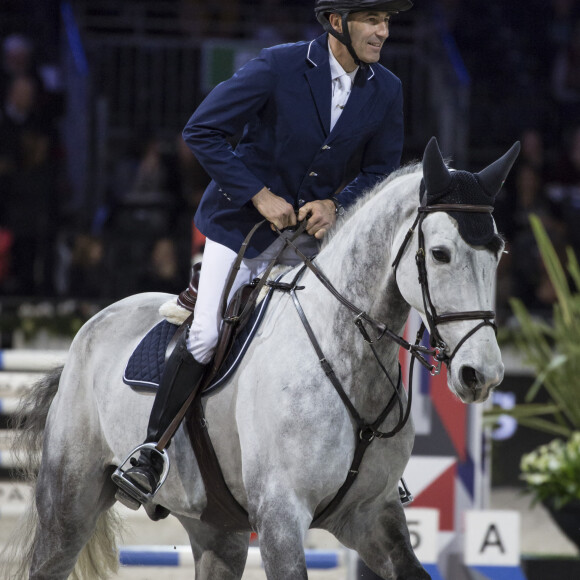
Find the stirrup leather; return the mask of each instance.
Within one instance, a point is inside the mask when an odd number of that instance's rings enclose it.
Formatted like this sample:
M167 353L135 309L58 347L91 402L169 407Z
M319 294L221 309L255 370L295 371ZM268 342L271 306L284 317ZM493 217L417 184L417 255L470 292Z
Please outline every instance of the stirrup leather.
M123 462L114 472L111 477L112 481L120 488L120 490L140 504L145 505L150 503L167 478L170 467L170 463L168 453L164 450L158 450L155 443L144 443L133 449ZM163 467L157 487L150 493L144 492L125 475L125 471L131 464L131 459L146 449L159 455L163 462Z

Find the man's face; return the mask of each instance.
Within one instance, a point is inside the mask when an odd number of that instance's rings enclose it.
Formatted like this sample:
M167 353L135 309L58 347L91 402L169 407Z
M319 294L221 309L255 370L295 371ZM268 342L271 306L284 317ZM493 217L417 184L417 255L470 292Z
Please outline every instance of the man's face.
M361 61L368 63L378 62L380 58L380 54L383 44L389 35L389 23L390 17L388 13L384 11L365 11L352 13L348 19L350 34L353 48Z

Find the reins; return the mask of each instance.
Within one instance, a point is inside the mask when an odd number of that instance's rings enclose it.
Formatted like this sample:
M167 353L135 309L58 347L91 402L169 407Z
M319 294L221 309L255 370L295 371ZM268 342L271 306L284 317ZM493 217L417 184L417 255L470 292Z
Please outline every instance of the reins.
M321 366L353 418L360 432L370 431L372 435L371 440L375 437L380 438L392 437L403 427L406 420L390 432L382 432L378 429L394 405L398 400L399 406L400 418L404 420L403 411L403 404L399 394L401 383L401 374L399 368L399 376L396 386L382 363L372 341L365 340L370 344L374 357L389 381L395 392L389 401L387 406L375 421L371 423L365 422L349 398L337 377L331 365L325 356L310 324L304 312L296 291L305 288L297 285L305 270L304 265L290 283L281 288L279 284L271 284L275 288L289 292L301 321L320 362Z
M235 261L230 270L229 276L223 291L222 314L223 323L235 325L247 320L253 309L259 295L266 282L271 271L278 261L280 256L289 244L305 231L306 227L305 219L294 232L291 237L285 240L283 245L271 260L250 294L244 307L239 315L231 317L226 317L227 301L248 246L250 241L257 229L268 221L264 219L256 224L247 235L242 244ZM156 447L159 452L165 449L181 423L197 394L209 386L214 376L213 372L208 372L203 378L200 387L192 391L161 437ZM182 325L180 332L186 331L192 319L191 315Z
M391 330L383 323L374 319L361 309L356 306L338 291L322 271L294 244L292 240L287 240L287 244L291 247L302 260L307 268L311 270L329 292L341 303L355 314L355 322L364 339L369 345L380 340L386 336L411 353L413 357L417 358L422 365L426 367L429 371L433 371L436 367L428 362L424 355L434 355L435 351L419 345L420 344L412 344ZM364 327L363 321L374 327L378 334L373 341ZM277 234L282 233L276 228Z
M412 404L414 364L417 360L433 374L439 374L443 361L448 367L461 346L481 328L487 325L497 329L492 321L495 317L494 311L470 311L438 314L431 299L425 260L425 242L422 227L423 221L428 214L440 211L455 211L477 213L491 213L493 206L443 204L431 206L420 206L413 224L404 239L392 265L395 271L414 232L418 227L418 246L416 261L427 323L429 327L431 349L420 345L426 326L422 322L413 345L355 305L339 292L325 275L294 243L295 236L286 242L305 263L289 284L274 283L270 286L290 293L296 310L323 369L356 425L358 435L352 462L346 478L333 499L313 519L313 527L331 513L344 497L358 476L360 465L367 448L375 438L391 438L401 431L408 421ZM385 407L373 422L365 422L347 394L322 350L298 298L297 291L304 288L297 285L307 267L333 296L356 315L354 321L364 340L370 347L373 355L382 372L386 376L394 391ZM386 336L411 353L407 399L405 410L401 396L401 364L396 385L378 355L374 344ZM441 324L466 320L482 320L459 341L451 355L446 355L447 346L441 337L437 327ZM390 431L385 432L378 430L394 407L396 403L400 414L395 425ZM372 326L378 334L373 341L362 322ZM429 363L425 356L433 356L436 362L435 366ZM281 236L281 231L274 227L275 231Z
M422 322L413 345L354 304L339 292L321 270L293 243L306 230L307 220L303 220L289 238L285 238L283 245L268 265L252 292L247 304L240 315L230 318L225 317L225 300L222 309L223 322L227 324L237 324L245 319L264 285L290 293L296 310L323 369L357 427L355 449L352 462L346 478L333 499L318 513L314 515L312 526L316 525L335 509L342 500L358 476L360 465L367 448L375 438L381 439L393 437L403 429L408 421L412 404L414 364L416 359L433 374L439 374L443 361L449 366L458 349L476 332L485 325L495 326L491 321L496 315L491 311L472 311L438 314L431 300L425 262L424 238L421 225L426 215L436 211L456 211L491 212L493 208L486 206L451 205L419 206L415 221L407 233L392 265L395 271L413 234L418 226L418 247L416 258L426 317L431 337L431 349L420 345L426 326ZM298 298L297 291L305 288L297 284L307 267L330 293L343 305L355 314L354 323L370 348L379 367L388 380L393 390L387 404L374 421L368 422L364 420L350 399L323 352ZM406 408L401 397L402 385L401 368L399 363L396 385L380 358L374 344L385 336L409 352L411 356ZM290 283L268 281L269 274L284 250L289 245L304 263ZM483 320L461 339L450 356L444 354L447 348L437 329L437 325L454 321L479 319ZM254 233L267 220L263 220L253 227L243 242L224 289L224 296L228 296L234 283L246 250ZM156 446L159 451L163 449L179 425L196 394L192 392ZM398 420L390 431L380 431L380 427L396 405L398 409ZM363 323L371 325L377 334L373 340ZM426 356L433 356L437 364L430 364ZM282 232L274 226L275 231L282 237ZM210 380L209 376L204 378L204 383Z

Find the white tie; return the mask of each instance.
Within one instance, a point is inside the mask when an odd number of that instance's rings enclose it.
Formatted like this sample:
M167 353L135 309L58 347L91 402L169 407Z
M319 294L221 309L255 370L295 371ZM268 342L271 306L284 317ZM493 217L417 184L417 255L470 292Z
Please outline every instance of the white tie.
M347 74L343 74L335 79L336 83L333 83L334 87L332 102L331 121L331 130L333 129L345 106L351 91L352 85L352 80Z
M346 74L344 74L340 76L339 75L338 79L340 90L348 95L350 93L352 84L351 77Z

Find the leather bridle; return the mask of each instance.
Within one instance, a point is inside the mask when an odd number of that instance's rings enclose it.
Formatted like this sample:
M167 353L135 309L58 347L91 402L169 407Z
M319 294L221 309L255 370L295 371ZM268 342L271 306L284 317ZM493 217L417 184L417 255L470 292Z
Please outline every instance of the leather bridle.
M439 374L443 361L449 367L453 359L461 346L480 329L486 326L491 326L497 334L497 328L494 322L496 312L483 310L471 311L438 313L431 299L426 266L426 260L425 243L422 225L426 216L432 213L442 212L489 213L493 212L493 206L458 204L439 204L430 206L419 206L416 219L406 235L392 265L396 270L404 252L416 228L418 233L418 247L415 257L421 289L425 315L430 336L430 346L435 350L431 353L436 362L435 367L431 370L432 374ZM481 322L472 329L459 341L450 355L446 353L448 348L439 331L438 326L446 323L470 320L481 320Z
M431 299L425 260L425 243L422 225L425 218L429 214L441 211L448 212L491 213L494 206L459 204L439 204L430 206L418 206L416 220L407 233L397 253L392 266L396 270L407 246L416 230L418 231L418 247L415 258L422 295L427 326L430 336L430 348L420 344L426 325L421 325L415 344L410 343L387 327L384 323L376 320L351 302L337 290L323 272L290 240L286 242L296 253L333 296L356 315L355 322L365 341L372 345L386 336L406 350L433 375L440 374L443 362L449 367L460 347L479 330L485 326L491 326L497 333L494 311L471 311L438 313ZM446 323L470 320L482 320L460 340L451 354L447 354L447 345L439 333L438 326ZM377 334L373 340L363 324L367 323L374 328ZM433 357L435 364L428 362L427 356Z
M408 342L381 322L374 319L351 302L337 290L326 276L294 243L295 237L285 240L285 245L292 247L304 263L290 283L268 281L267 285L277 290L288 292L291 296L298 314L323 369L356 425L356 442L352 462L346 478L334 497L323 509L314 514L312 526L316 527L335 510L357 478L362 460L367 449L374 439L389 439L398 434L408 422L412 401L412 382L414 363L416 359L433 374L438 374L444 361L448 366L458 350L468 338L485 325L495 328L493 311L469 311L438 314L431 300L425 263L425 247L422 224L427 214L439 211L460 211L478 213L492 213L492 206L442 204L431 206L419 206L414 224L407 233L393 264L395 271L414 232L418 228L418 248L416 259L426 316L429 328L431 348L420 345L425 328L422 323L414 345ZM370 347L378 365L390 384L393 391L386 406L373 421L367 421L358 412L336 375L332 366L323 352L298 298L297 292L305 287L297 285L307 267L336 299L356 315L354 321L364 340ZM381 361L374 344L386 336L411 353L406 409L402 399L402 381L400 365L397 380L393 379ZM439 334L438 325L463 320L482 320L482 322L465 335L457 345L450 357L445 353L447 346ZM395 407L398 411L398 418L394 426L388 431L381 431L380 426ZM364 323L373 327L378 334L373 341ZM437 364L431 365L426 356L433 356ZM303 232L305 220L299 227ZM282 233L274 226L277 233Z

